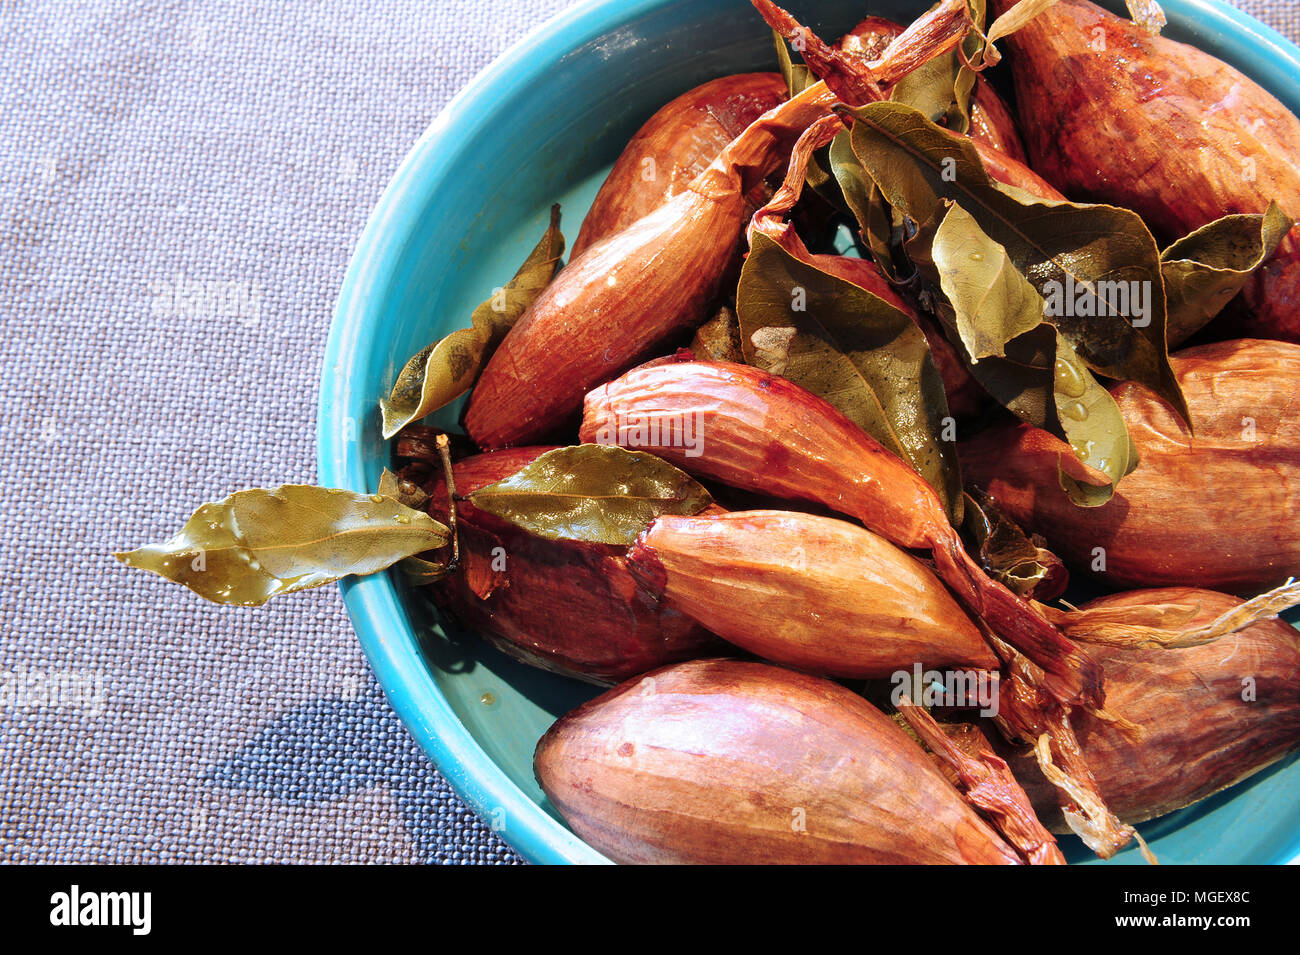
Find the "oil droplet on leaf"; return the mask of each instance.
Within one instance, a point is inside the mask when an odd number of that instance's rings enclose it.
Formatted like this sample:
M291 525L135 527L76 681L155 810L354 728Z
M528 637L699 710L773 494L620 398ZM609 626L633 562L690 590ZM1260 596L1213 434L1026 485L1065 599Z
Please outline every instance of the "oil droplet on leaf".
M1066 405L1060 409L1062 415L1075 421L1082 421L1086 419L1088 414L1087 408L1080 402L1073 402Z
M1083 375L1077 367L1060 359L1056 359L1054 366L1054 382L1056 390L1072 398L1080 398L1087 392L1088 384Z

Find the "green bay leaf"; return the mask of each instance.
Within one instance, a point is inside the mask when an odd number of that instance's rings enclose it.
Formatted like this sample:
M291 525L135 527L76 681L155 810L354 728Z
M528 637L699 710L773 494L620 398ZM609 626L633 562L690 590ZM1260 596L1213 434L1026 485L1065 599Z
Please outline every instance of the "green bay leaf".
M539 537L558 540L573 540L629 546L659 515L694 515L711 504L709 493L686 473L656 456L611 445L586 444L555 449L543 454L514 475L470 493L468 502ZM634 422L632 426L679 427L680 421Z
M472 312L470 327L459 329L423 349L409 360L397 376L388 399L380 401L384 438L391 438L407 425L442 408L470 390L496 347L554 276L566 244L559 229L560 207L555 204L552 208L549 227L512 279Z
M1149 230L1134 212L1116 207L1036 200L1019 190L1001 186L988 176L971 141L940 128L914 109L895 103L874 103L855 111L851 142L856 156L891 206L919 224L941 221L947 203L956 203L1000 246L1039 294L1051 301L1058 296L1070 304L1049 319L1092 371L1109 378L1137 381L1155 391L1188 421L1187 405L1169 364L1165 341L1166 308L1159 253ZM1127 316L1102 307L1104 289L1134 290L1134 301L1144 305Z
M948 412L946 396L923 333L910 316L880 297L797 258L768 236L756 232L737 287L737 310L746 362L787 378L834 405L862 429L906 461L936 489L953 519L959 519L961 486L954 444L943 439Z
M978 74L962 62L976 63L983 54L984 43L982 32L986 17L985 0L970 0L968 5L974 29L967 35L960 48L932 58L899 80L890 92L889 100L913 107L932 120L958 133L967 133L970 125L971 100Z
M256 607L276 596L328 584L349 575L370 575L414 555L444 547L449 541L448 529L422 511L414 510L389 497L304 485L285 485L273 490L253 489L236 492L222 501L202 505L171 540L114 556L129 566L150 571L183 585L211 602Z
M1074 477L1062 466L1058 477L1071 499L1080 506L1098 506L1111 498L1115 484L1137 465L1136 452L1117 404L1079 357L1065 336L1048 321L1044 299L1011 260L1006 249L984 233L974 218L958 205L950 204L928 250L973 374L996 399L1030 423L1053 432L1068 441L1079 461L1100 474L1098 478L1083 470L1088 480Z
M1167 339L1170 347L1177 346L1213 319L1241 289L1253 274L1275 251L1294 223L1274 201L1263 215L1231 215L1210 223L1173 244L1161 254L1161 264L1168 302Z

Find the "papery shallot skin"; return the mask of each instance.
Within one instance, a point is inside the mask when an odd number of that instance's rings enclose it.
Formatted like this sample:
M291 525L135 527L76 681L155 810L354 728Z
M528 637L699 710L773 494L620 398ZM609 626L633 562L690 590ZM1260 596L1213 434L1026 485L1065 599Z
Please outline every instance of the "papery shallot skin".
M1261 621L1205 645L1182 648L1133 649L1087 644L1090 654L1105 667L1108 713L1137 725L1141 736L1131 736L1115 725L1080 712L1071 717L1082 752L1110 809L1126 823L1135 824L1193 804L1263 769L1300 745L1300 646L1295 629L1278 619ZM1201 607L1188 626L1202 626L1242 603L1238 598L1197 588L1168 588L1115 594L1087 603L1081 610L1168 603ZM1045 781L1031 757L1010 757L1014 772L1032 799L1042 821L1056 831L1066 831L1056 801L1056 791Z
M1274 200L1292 217L1300 216L1300 121L1266 90L1226 63L1193 47L1149 33L1085 0L1060 0L1007 40L1024 136L1032 167L1073 199L1107 202L1138 211L1162 241L1172 241L1227 214L1262 214ZM1232 308L1216 327L1227 337L1255 336L1300 341L1300 232L1298 228L1285 238L1274 257L1253 277L1238 300L1245 308ZM1012 6L1012 0L993 0L999 14Z
M1096 508L1080 508L1071 503L1058 483L1057 461L1070 462L1071 450L1056 437L1027 425L989 430L958 446L965 478L985 490L1014 521L1046 538L1050 547L1075 569L1092 570L1104 583L1119 587L1190 585L1235 592L1265 589L1300 573L1300 417L1295 411L1297 382L1300 378L1300 346L1273 341L1237 340L1185 349L1170 359L1189 406L1196 433L1191 434L1168 406L1140 386L1126 382L1111 388L1139 454L1139 467L1119 482L1111 502Z
M843 678L887 677L920 661L927 666L998 669L998 660L977 629L933 573L914 558L873 533L846 521L789 511L765 510L687 517L659 517L638 540L627 558L632 575L664 602L730 642L768 660L808 672Z
M428 586L437 603L493 646L530 665L606 686L664 664L718 651L725 645L692 620L645 595L630 574L622 547L573 541L556 541L533 536L461 500L457 507L462 567L450 576ZM459 461L453 468L459 497L518 472L549 448L529 447L479 455ZM439 482L433 486L429 509L438 519L446 520L446 487Z
M618 863L657 864L1018 864L1019 856L963 800L924 753L898 726L854 693L832 682L762 664L722 660L700 660L665 668L623 684L560 719L539 742L534 761L536 777L553 804L581 839Z
M756 118L786 100L787 88L779 73L748 73L721 77L690 90L663 106L640 128L622 152L590 207L570 254L575 257L596 242L636 222L682 191Z

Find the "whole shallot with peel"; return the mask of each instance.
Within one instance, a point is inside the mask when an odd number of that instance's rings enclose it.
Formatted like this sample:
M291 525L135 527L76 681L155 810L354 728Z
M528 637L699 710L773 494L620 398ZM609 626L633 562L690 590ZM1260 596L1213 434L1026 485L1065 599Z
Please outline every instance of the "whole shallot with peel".
M783 864L1021 864L1022 858L964 799L920 747L901 728L854 692L829 681L762 664L723 660L700 660L661 669L623 684L559 719L538 743L533 766L542 789L574 831L597 850L620 863Z
M1050 547L1074 566L1091 570L1099 580L1120 586L1196 585L1234 592L1254 592L1300 574L1300 417L1294 411L1300 368L1300 344L1238 339L1175 352L1170 361L1192 414L1193 432L1163 402L1137 384L1123 383L1111 388L1140 457L1140 466L1118 485L1113 499L1100 507L1081 509L1070 503L1057 477L1058 461L1073 468L1069 447L1054 436L1026 425L990 429L958 445L965 479L984 489L1015 522L1045 537Z
M720 650L724 645L697 623L668 605L647 599L638 589L625 558L625 548L598 543L541 538L481 510L465 499L473 492L514 474L549 449L544 447L509 449L467 458L454 465L461 566L457 572L428 586L436 602L498 649L531 665L596 683L610 684L664 664ZM444 521L447 515L446 487L441 480L429 484L429 512Z
M748 366L726 363L680 362L642 367L592 391L587 397L581 433L583 441L625 445L642 439L636 423L692 416L703 446L696 457L662 439L669 429L657 429L660 443L639 446L687 470L734 486L795 500L810 500L858 519L869 529L901 547L931 551L939 576L974 615L1045 669L1051 694L1063 702L1100 705L1104 696L1099 667L1018 596L987 577L965 551L934 490L912 468L869 436L830 404L784 379Z
M889 542L856 525L836 519L784 511L746 511L722 514L659 517L638 540L627 557L628 568L645 590L669 607L736 645L773 662L808 672L843 678L885 677L922 659L927 665L996 669L1000 663L981 635L930 569Z
M574 257L603 238L623 230L685 190L708 165L757 118L786 100L786 86L779 73L745 73L718 78L684 93L659 109L638 131L623 150L594 199L570 252Z
M1291 625L1250 612L1238 621L1231 616L1246 607L1239 598L1195 587L1133 591L1102 597L1058 618L1075 640L1091 641L1093 633L1106 642L1086 642L1090 653L1105 669L1109 721L1078 712L1072 718L1076 742L1108 807L1125 823L1138 823L1188 806L1248 777L1300 747L1300 637ZM1038 771L1033 757L1006 755L1046 824L1061 831L1064 827L1057 792ZM1153 631L1164 631L1172 638L1226 618L1216 638L1188 646L1162 646L1149 639Z

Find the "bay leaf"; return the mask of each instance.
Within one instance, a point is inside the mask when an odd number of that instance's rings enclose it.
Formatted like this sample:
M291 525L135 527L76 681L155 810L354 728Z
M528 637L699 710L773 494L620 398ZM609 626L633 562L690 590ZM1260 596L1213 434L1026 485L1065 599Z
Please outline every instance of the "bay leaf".
M970 127L971 100L978 74L962 62L975 63L982 56L984 47L983 31L986 15L986 0L970 0L968 5L974 28L967 36L959 48L932 58L898 81L890 92L889 100L913 107L935 122L958 133L967 133Z
M1263 215L1231 215L1210 223L1171 245L1160 256L1168 303L1167 340L1170 348L1180 344L1212 320L1241 289L1253 274L1275 251L1294 223L1274 201Z
M328 584L349 575L371 575L405 558L444 546L449 540L448 529L428 515L387 497L305 485L285 485L273 490L255 489L236 492L220 502L203 504L191 517L179 533L164 544L150 545L114 556L127 565L159 574L216 603L256 607L276 596Z
M573 540L630 546L641 532L660 515L694 515L711 504L708 492L686 473L656 456L611 445L586 444L555 449L542 455L514 475L475 491L466 498L476 507L540 537L557 540Z
M404 480L387 468L383 468L377 491L379 495L391 498L410 508L423 511L429 499L429 495L419 486ZM446 561L430 561L420 557L411 556L398 562L397 567L411 584L419 586L444 579L452 569Z
M444 562L432 561L419 557L413 556L405 558L396 565L409 583L414 586L423 586L446 578L452 569Z
M1111 394L1092 374L1063 336L1058 334L1056 355L1053 367L1053 392L1055 413L1061 434L1071 446L1080 462L1110 479L1108 483L1098 484L1091 476L1073 477L1070 468L1058 466L1058 475L1061 486L1076 505L1093 508L1107 503L1113 495L1115 485L1138 466L1139 456L1118 406Z
M772 29L772 35L777 57L779 70L786 84L789 98L793 98L818 81L806 65L794 62L786 41L779 31Z
M989 357L1005 357L1005 343L1044 323L1043 299L1018 270L1002 246L989 239L972 217L959 205L951 204L930 243L930 259L939 275L941 287L955 309L957 330L973 363Z
M994 65L1000 61L1001 55L994 45L997 41L1019 30L1047 9L1055 4L1058 0L1020 0L995 20L989 29L978 61L972 60L983 68Z
M948 413L946 396L923 333L909 315L872 293L797 258L768 236L755 232L737 291L737 311L746 363L782 375L834 405L861 428L908 463L936 489L953 519L959 519L961 486L954 444L942 438Z
M948 204L944 219L935 232L929 252L943 292L955 314L954 323L974 375L996 398L1003 399L996 387L985 383L983 366L990 357L1005 360L995 370L1010 377L1021 391L1006 406L1016 411L1026 392L1050 392L1051 402L1037 396L1025 406L1029 422L1065 438L1082 464L1098 473L1101 481L1078 479L1062 468L1058 477L1073 502L1081 506L1098 506L1111 498L1115 485L1137 465L1136 451L1116 402L1080 359L1065 336L1046 319L1044 299L1011 261L1006 249L983 232L972 216L958 205ZM1040 339L1032 341L1032 358L1025 363L1026 353L1013 354L1021 362L1007 361L1008 345L1042 326L1050 327L1055 341L1049 352Z
M689 347L697 361L721 361L743 363L743 353L741 347L738 322L735 313L728 307L722 306L714 317L706 322L698 328Z
M1169 363L1165 342L1166 309L1159 254L1150 231L1134 212L1116 207L1034 199L1021 190L1001 186L988 176L971 141L940 128L914 109L895 103L873 103L853 112L852 146L859 160L891 206L917 223L941 220L947 203L959 204L989 237L1006 249L1010 259L1046 301L1062 304L1049 319L1092 371L1109 378L1139 382L1157 393L1188 422L1187 405Z
M786 83L789 98L793 98L818 82L817 78L805 64L794 62L784 38L778 30L771 30L777 55L779 70ZM843 198L839 194L833 177L828 170L825 149L819 151L808 162L805 181L836 208L843 208Z
M566 245L559 229L560 206L552 206L549 227L511 280L472 312L470 327L459 329L423 349L410 359L397 376L388 399L380 401L384 439L391 438L407 425L442 408L470 390L496 347L554 276Z

